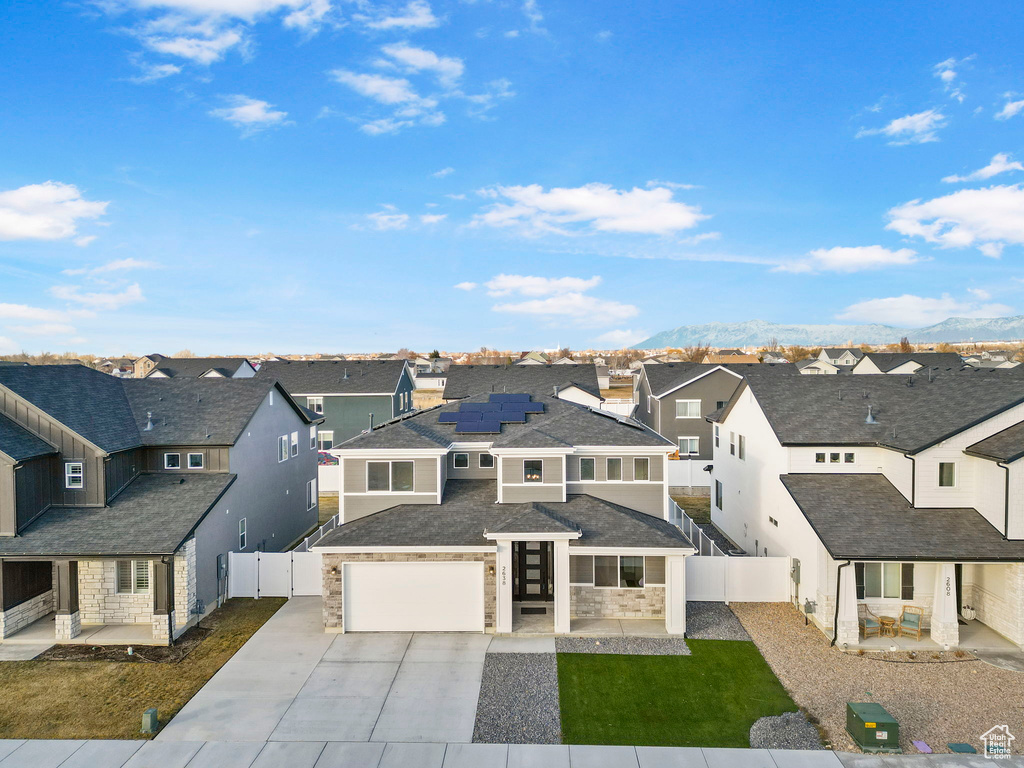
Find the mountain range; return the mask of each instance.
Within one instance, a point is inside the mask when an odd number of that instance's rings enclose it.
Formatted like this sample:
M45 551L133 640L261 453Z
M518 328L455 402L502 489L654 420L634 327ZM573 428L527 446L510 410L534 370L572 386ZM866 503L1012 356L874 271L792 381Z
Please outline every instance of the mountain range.
M670 347L683 347L705 344L715 347L743 347L764 345L773 337L779 344L805 346L861 344L884 344L897 343L904 335L913 343L924 343L984 341L1008 341L1024 339L1024 315L999 318L952 318L924 328L903 328L880 324L855 324L851 325L829 324L781 324L758 320L735 323L712 323L684 326L660 332L634 345L632 349L652 349Z

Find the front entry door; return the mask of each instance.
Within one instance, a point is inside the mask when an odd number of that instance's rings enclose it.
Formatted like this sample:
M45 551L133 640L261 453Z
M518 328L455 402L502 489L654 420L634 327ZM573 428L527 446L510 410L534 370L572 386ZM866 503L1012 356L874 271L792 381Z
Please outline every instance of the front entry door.
M546 601L551 600L550 578L552 559L552 542L516 542L517 570L517 590L516 601Z

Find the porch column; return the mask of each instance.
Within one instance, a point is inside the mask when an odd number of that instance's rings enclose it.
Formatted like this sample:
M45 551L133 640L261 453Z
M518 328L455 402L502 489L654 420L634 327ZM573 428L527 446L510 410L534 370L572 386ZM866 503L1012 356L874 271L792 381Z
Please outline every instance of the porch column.
M953 648L959 646L959 632L958 617L959 608L956 604L955 564L951 563L941 563L936 566L936 576L930 634L933 641L944 647Z
M669 555L665 557L665 614L666 630L669 634L684 635L686 630L686 589L685 574L686 556Z
M859 645L860 636L858 618L855 567L853 562L841 567L840 574L839 593L836 597L839 609L836 630L836 644L841 645Z
M497 551L496 606L497 610L496 633L512 633L512 585L513 581L512 568L512 542L508 540L497 540Z
M554 565L553 573L554 589L554 633L559 634L566 634L570 633L571 599L569 568L569 540L557 540L553 542Z
M80 635L81 627L79 608L78 573L78 561L56 561L56 595L55 640L70 640Z
M172 558L168 557L152 561L153 614L152 619L152 633L155 640L165 641L169 645L173 642L174 608L174 592Z

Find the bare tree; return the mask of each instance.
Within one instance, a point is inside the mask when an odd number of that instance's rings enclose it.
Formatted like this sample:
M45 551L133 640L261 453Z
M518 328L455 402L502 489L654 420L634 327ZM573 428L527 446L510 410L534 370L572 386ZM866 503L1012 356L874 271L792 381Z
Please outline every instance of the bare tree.
M913 352L913 348L907 336L901 338L899 345L899 352L904 353L909 353Z
M771 337L766 343L763 347L762 352L778 353L780 350L780 346L777 337Z
M711 351L711 347L707 344L701 342L700 344L689 346L680 351L684 361L689 362L694 362L698 363L702 362Z
M797 345L793 345L782 349L783 356L791 362L796 362L810 357L810 350L805 347Z
M183 349L173 355L174 358L195 358L196 356L191 350L187 349Z

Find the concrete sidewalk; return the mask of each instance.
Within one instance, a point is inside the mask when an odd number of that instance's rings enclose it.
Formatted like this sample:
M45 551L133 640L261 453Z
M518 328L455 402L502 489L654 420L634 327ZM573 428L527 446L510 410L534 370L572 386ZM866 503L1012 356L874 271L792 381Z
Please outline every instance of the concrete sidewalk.
M939 768L1004 768L1024 766L1024 756L995 761L979 755L883 756L816 751L610 746L468 744L464 743L296 742L51 741L7 741L0 741L0 768L477 768L733 768Z

